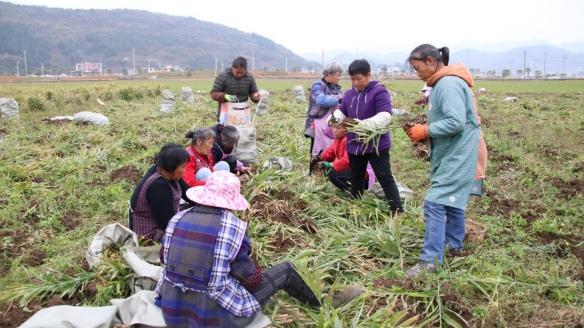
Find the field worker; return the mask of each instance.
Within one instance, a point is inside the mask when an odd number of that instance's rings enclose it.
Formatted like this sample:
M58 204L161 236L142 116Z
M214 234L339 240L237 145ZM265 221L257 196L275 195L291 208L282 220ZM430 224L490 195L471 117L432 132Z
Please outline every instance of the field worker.
M216 135L212 128L199 128L194 131L189 131L184 137L191 139L191 144L185 148L188 154L188 162L184 170L183 176L183 180L191 187L204 185L206 180L211 173L216 170L222 170L229 171L229 164L224 161L220 161L215 164L211 150L214 144Z
M333 143L333 136L331 127L328 126L327 121L328 116L338 107L342 100L342 91L339 83L343 69L341 65L335 62L330 62L323 70L323 77L313 82L310 92L304 136L311 139L310 152L314 157Z
M332 119L336 121L343 121L349 124L364 125L370 127L388 127L390 123L392 110L391 97L386 88L379 82L371 79L371 69L367 60L361 59L352 62L348 70L353 86L350 90L346 91L339 109L334 112ZM372 141L366 144L359 142L355 133L349 132L347 136L347 149L350 163L351 191L353 197L360 198L365 188L365 175L367 164L370 163L377 178L383 190L391 212L403 212L399 192L391 171L390 158L391 137L389 132L381 136L378 145L374 145Z
M262 269L252 257L252 244L247 232L247 223L236 217L232 211L242 211L250 206L240 192L240 181L235 175L224 171L216 171L210 175L204 186L195 187L188 190L187 195L196 205L191 209L179 212L169 223L163 242L162 252L163 272L156 288L157 295L156 304L161 307L165 322L170 327L246 327L261 311L261 307L279 290L284 290L289 295L312 306L320 306L319 299L306 284L291 263L285 261L266 270Z
M218 102L217 121L219 121L221 112L221 103L230 102L247 102L250 98L254 103L258 103L260 99L260 95L254 78L247 70L247 59L243 57L237 57L234 60L230 68L216 77L211 92L212 99Z
M217 162L224 161L229 165L230 172L236 174L246 174L251 169L241 162L237 160L233 153L239 141L239 133L236 127L232 125L225 126L221 124L217 124L212 128L216 135L215 141L211 150L214 162L219 163Z
M421 142L429 138L430 144L430 188L426 194L424 204L425 228L424 243L419 263L408 270L407 274L411 279L416 278L426 271L435 271L435 265L443 262L444 246L448 245L450 251L457 252L462 250L465 233L465 210L471 189L477 163L478 145L480 129L474 110L473 94L470 88L474 81L469 71L462 65L448 65L449 51L446 47L438 49L430 44L423 44L414 49L407 60L420 79L426 82L432 89L429 97L428 112L428 124L415 124L407 132L412 142Z
M169 221L178 211L181 197L186 200L186 191L189 187L181 178L188 160L188 154L182 146L174 144L166 144L155 157L154 164L147 172L136 187L131 198L129 216L129 227L141 237L154 242L160 242Z
M319 157L320 160L319 165L325 175L335 186L344 191L350 191L350 171L349 156L346 149L347 141L346 135L347 129L343 123L333 124L333 133L335 140ZM364 189L368 189L368 179L364 179Z

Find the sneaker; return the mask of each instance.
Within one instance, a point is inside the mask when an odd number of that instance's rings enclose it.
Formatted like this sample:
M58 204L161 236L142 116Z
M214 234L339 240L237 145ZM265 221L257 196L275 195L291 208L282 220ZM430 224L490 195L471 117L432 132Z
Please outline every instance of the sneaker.
M419 263L412 267L407 270L406 273L409 279L413 280L418 278L425 272L433 272L436 270L436 266L432 263L426 262L419 262Z

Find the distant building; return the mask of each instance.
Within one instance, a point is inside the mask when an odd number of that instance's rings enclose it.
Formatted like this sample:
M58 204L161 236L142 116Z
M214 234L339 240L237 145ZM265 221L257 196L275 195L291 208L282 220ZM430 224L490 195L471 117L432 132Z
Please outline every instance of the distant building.
M103 75L103 67L102 63L97 63L86 62L82 63L77 63L75 66L75 73L80 76L91 75Z

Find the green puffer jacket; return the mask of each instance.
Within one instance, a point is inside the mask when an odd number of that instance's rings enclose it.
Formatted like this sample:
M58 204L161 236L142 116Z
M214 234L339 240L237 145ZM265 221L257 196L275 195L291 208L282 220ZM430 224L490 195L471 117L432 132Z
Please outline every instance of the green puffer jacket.
M473 97L472 92L464 80L455 76L445 76L440 79L433 88L429 98L429 108L428 113L430 137L431 185L426 195L425 199L436 203L461 209L465 209L467 204L477 163L478 149L478 142L480 130L473 108Z

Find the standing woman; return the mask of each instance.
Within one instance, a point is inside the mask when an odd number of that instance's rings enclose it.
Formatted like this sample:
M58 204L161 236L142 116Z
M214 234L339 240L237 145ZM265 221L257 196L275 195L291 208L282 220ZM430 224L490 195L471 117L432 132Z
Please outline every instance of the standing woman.
M185 167L188 161L188 154L182 146L174 144L166 144L155 157L155 163L144 176L137 186L130 201L129 222L129 228L143 238L155 242L160 242L169 221L178 211L181 195L186 201L186 191L189 187L181 178Z
M414 49L407 60L420 79L426 82L428 87L432 88L429 98L428 109L428 124L417 124L410 128L407 133L412 142L419 142L429 139L431 168L430 177L430 188L426 194L424 203L425 227L424 243L419 263L407 271L408 278L416 278L426 271L435 271L435 265L443 262L444 247L448 243L449 251L456 252L462 250L465 231L465 211L472 185L477 162L480 128L474 111L473 94L470 88L473 84L473 79L469 71L462 65L448 65L449 51L446 47L438 49L430 44L422 44Z
M328 126L327 121L328 116L338 107L342 100L342 92L339 83L343 69L341 65L335 62L330 62L323 70L323 76L320 80L314 81L311 89L304 135L311 139L310 155L318 155L319 152L327 148L333 143L334 139L332 128Z

